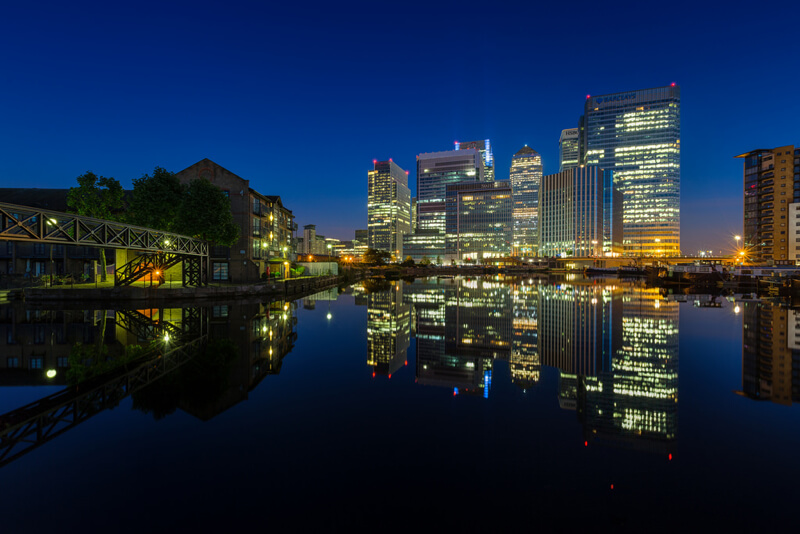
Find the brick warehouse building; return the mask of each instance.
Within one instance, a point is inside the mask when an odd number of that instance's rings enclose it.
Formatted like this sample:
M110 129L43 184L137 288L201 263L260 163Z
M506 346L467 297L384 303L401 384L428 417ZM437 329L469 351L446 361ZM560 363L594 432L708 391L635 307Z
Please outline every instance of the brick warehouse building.
M240 228L240 240L232 247L211 246L209 281L253 282L260 280L265 271L284 275L285 269L284 262L294 259L293 236L296 229L292 212L284 207L279 196L265 196L249 187L249 182L212 161L206 158L175 174L182 184L186 184L198 178L205 178L218 187L230 198L234 223Z

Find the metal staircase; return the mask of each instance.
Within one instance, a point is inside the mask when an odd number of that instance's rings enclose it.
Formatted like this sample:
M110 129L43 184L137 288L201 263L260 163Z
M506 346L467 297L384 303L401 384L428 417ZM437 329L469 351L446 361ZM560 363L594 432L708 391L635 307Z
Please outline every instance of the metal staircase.
M155 253L149 253L138 256L115 271L115 286L128 286L136 281L148 276L154 276L159 280L158 285L164 282L164 272L168 269L180 263L184 258L176 254L164 252L159 252Z

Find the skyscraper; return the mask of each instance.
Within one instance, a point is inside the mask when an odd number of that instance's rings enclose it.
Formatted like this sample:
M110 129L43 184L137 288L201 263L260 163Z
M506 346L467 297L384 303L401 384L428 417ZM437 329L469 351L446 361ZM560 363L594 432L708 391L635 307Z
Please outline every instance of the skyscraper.
M374 169L368 172L368 216L369 248L388 251L399 255L402 250L403 235L410 233L411 194L408 185L408 173L402 169L391 160L385 161L373 161Z
M494 182L453 184L447 186L446 195L445 263L466 261L480 263L485 258L501 258L510 255L513 232L512 187L508 180Z
M631 255L680 254L680 88L674 85L606 95L586 97L584 123L584 164L595 164L614 173L614 180L624 194L623 216L625 253Z
M484 165L484 180L488 182L494 181L495 179L493 154L490 139L486 139L484 140L461 143L457 141L455 143L455 150L459 150L474 149L479 151Z
M521 256L538 256L538 216L539 190L543 171L541 156L535 151L526 145L513 156L510 171L510 179L513 191L513 245L516 253Z
M605 171L594 166L583 166L543 177L541 186L540 205L540 254L544 256L619 256L622 252L622 194L617 187L611 171Z
M474 149L465 149L421 154L417 156L417 229L435 229L440 231L443 237L445 229L445 202L447 185L468 181L473 182L484 182L484 169L483 160L478 150Z
M756 149L735 157L744 159L744 227L742 236L746 260L757 263L766 262L794 264L798 250L795 233L796 210L790 208L790 204L800 202L800 189L794 189L800 182L800 148L790 145L769 149Z
M580 155L580 132L579 128L563 129L559 141L559 172L579 166L581 162Z

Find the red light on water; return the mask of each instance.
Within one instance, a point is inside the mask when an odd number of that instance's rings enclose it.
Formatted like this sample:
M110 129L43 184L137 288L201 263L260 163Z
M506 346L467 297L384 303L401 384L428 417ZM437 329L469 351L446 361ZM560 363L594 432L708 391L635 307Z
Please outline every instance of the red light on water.
M409 365L408 364L407 359L404 363L405 366Z
M611 484L610 487L611 490L615 489L614 488L614 484Z
M374 371L372 374L373 379L375 377L376 375L376 374Z
M669 461L671 461L673 457L671 453L669 453L668 458Z
M584 444L585 447L588 447L588 441L585 441Z
M391 379L391 374L390 375L389 373L388 378Z

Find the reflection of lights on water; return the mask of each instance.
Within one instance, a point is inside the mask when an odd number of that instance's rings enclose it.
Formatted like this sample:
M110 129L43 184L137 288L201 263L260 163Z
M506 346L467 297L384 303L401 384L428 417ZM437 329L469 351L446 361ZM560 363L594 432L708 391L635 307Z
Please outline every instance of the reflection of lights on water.
M741 313L740 312L740 307L737 305L736 305L733 310L735 314Z
M50 369L46 371L46 377L52 379L50 378L54 378L56 376L57 372L55 369Z
M328 311L327 318L329 321L332 317L332 314L329 312Z

